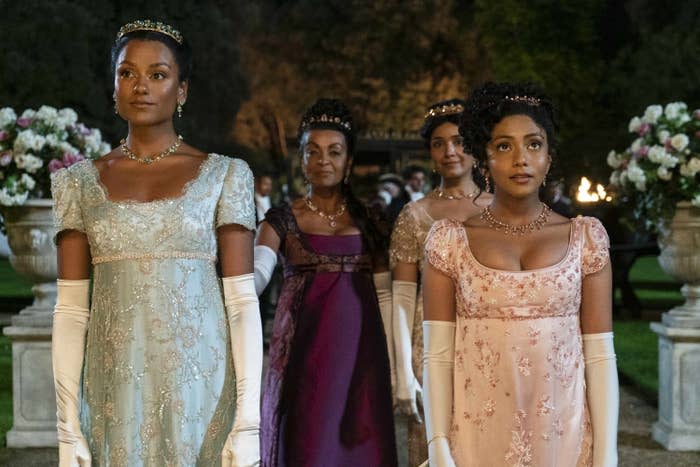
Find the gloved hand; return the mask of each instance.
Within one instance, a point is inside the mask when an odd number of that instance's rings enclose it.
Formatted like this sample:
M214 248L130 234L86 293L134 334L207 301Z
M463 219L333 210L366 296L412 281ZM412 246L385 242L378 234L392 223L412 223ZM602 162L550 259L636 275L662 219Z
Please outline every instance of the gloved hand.
M422 390L414 373L412 363L412 335L415 312L417 286L415 282L394 280L392 284L393 298L393 317L394 343L397 379L396 400L396 411L401 414L413 417L418 423L422 423L416 402L422 395Z

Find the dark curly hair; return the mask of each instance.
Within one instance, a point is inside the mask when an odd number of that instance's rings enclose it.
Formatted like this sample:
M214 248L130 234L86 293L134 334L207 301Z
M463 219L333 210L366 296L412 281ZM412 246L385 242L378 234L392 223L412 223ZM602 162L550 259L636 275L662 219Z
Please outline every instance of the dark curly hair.
M538 87L529 83L497 83L489 82L472 91L466 102L465 109L461 116L459 131L462 137L465 151L473 155L481 167L485 168L486 158L486 147L491 138L493 127L505 117L512 115L526 115L545 131L550 155L556 155L558 126L555 108L550 98Z
M459 126L460 118L460 113L449 113L451 114L439 115L433 117L427 116L424 120L424 122L419 131L421 137L424 139L426 147L430 147L430 141L433 131L442 124L448 122ZM459 105L464 107L466 101L454 98L437 102L429 106L426 110L426 115L432 110L447 106Z
M321 129L326 129L338 131L344 135L348 151L348 159L353 159L356 140L356 136L352 114L346 105L338 99L320 98L306 110L299 125L297 138L300 149L306 133L312 130ZM388 250L389 236L388 227L384 219L377 212L370 212L367 206L356 197L350 185L343 180L341 184L341 190L347 204L348 211L356 225L361 232L364 244L376 265L383 265L388 262Z
M111 70L113 76L116 70L116 62L121 51L131 40L156 41L161 42L169 48L174 57L179 69L178 78L180 82L188 81L192 71L192 51L188 42L183 38L182 45L169 36L160 32L148 30L135 30L124 35L116 41L111 50Z

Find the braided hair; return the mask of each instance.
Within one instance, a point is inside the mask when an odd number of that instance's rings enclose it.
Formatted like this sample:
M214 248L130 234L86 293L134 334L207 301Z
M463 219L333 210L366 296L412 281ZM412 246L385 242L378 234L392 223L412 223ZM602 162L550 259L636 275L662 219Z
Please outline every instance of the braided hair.
M310 107L305 112L299 125L297 138L300 149L306 133L312 130L323 129L338 131L344 135L348 151L348 164L353 157L356 143L356 134L352 114L346 105L338 99L320 98ZM341 183L341 192L346 201L348 212L361 233L363 241L375 264L379 265L387 260L388 242L388 229L386 224L378 213L371 211L355 195L349 183L344 180Z
M466 102L465 109L461 116L459 127L460 134L463 138L464 149L475 157L481 169L486 169L486 147L491 138L491 133L495 125L505 117L513 115L526 115L545 131L550 155L556 155L558 125L555 108L550 98L538 87L529 83L498 83L488 82L473 91Z

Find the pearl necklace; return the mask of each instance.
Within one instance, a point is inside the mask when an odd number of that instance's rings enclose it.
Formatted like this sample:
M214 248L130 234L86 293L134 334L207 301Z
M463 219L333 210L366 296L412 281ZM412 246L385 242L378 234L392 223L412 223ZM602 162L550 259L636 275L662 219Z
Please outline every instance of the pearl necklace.
M156 155L140 157L135 154L128 146L125 139L121 139L120 143L122 151L127 158L143 164L149 165L160 160L165 157L175 152L180 146L183 139L182 135L178 135L176 141L170 147Z
M542 203L542 210L536 219L526 224L518 225L512 225L496 219L488 206L482 211L481 218L483 220L488 224L488 227L497 230L502 230L507 235L513 234L522 235L528 234L541 229L546 223L551 210L545 203Z
M330 227L335 228L337 225L336 219L344 213L346 209L346 203L344 199L339 208L335 213L331 214L326 213L322 211L314 204L309 196L307 196L304 198L308 208L314 213L325 219L327 219Z
M460 195L454 195L446 194L442 188L436 188L435 191L436 196L441 199L454 200L468 199L474 197L480 191L477 187L470 193L465 195L463 191L458 189Z

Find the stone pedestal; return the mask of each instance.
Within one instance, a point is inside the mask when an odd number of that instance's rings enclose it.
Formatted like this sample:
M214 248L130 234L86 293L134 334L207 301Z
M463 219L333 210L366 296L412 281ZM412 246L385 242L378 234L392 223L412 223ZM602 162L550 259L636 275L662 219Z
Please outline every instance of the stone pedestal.
M661 323L651 323L651 328L658 336L659 360L659 419L652 427L652 438L670 450L700 450L700 329L671 327Z
M56 250L52 240L55 232L51 210L52 200L29 200L24 206L3 207L2 212L7 230L10 249L10 262L14 269L36 284L32 287L34 302L12 318L11 326L4 329L4 333L12 340L13 392L13 427L7 434L7 446L13 448L36 447L57 447L55 392L53 382L51 359L52 314L56 299Z

